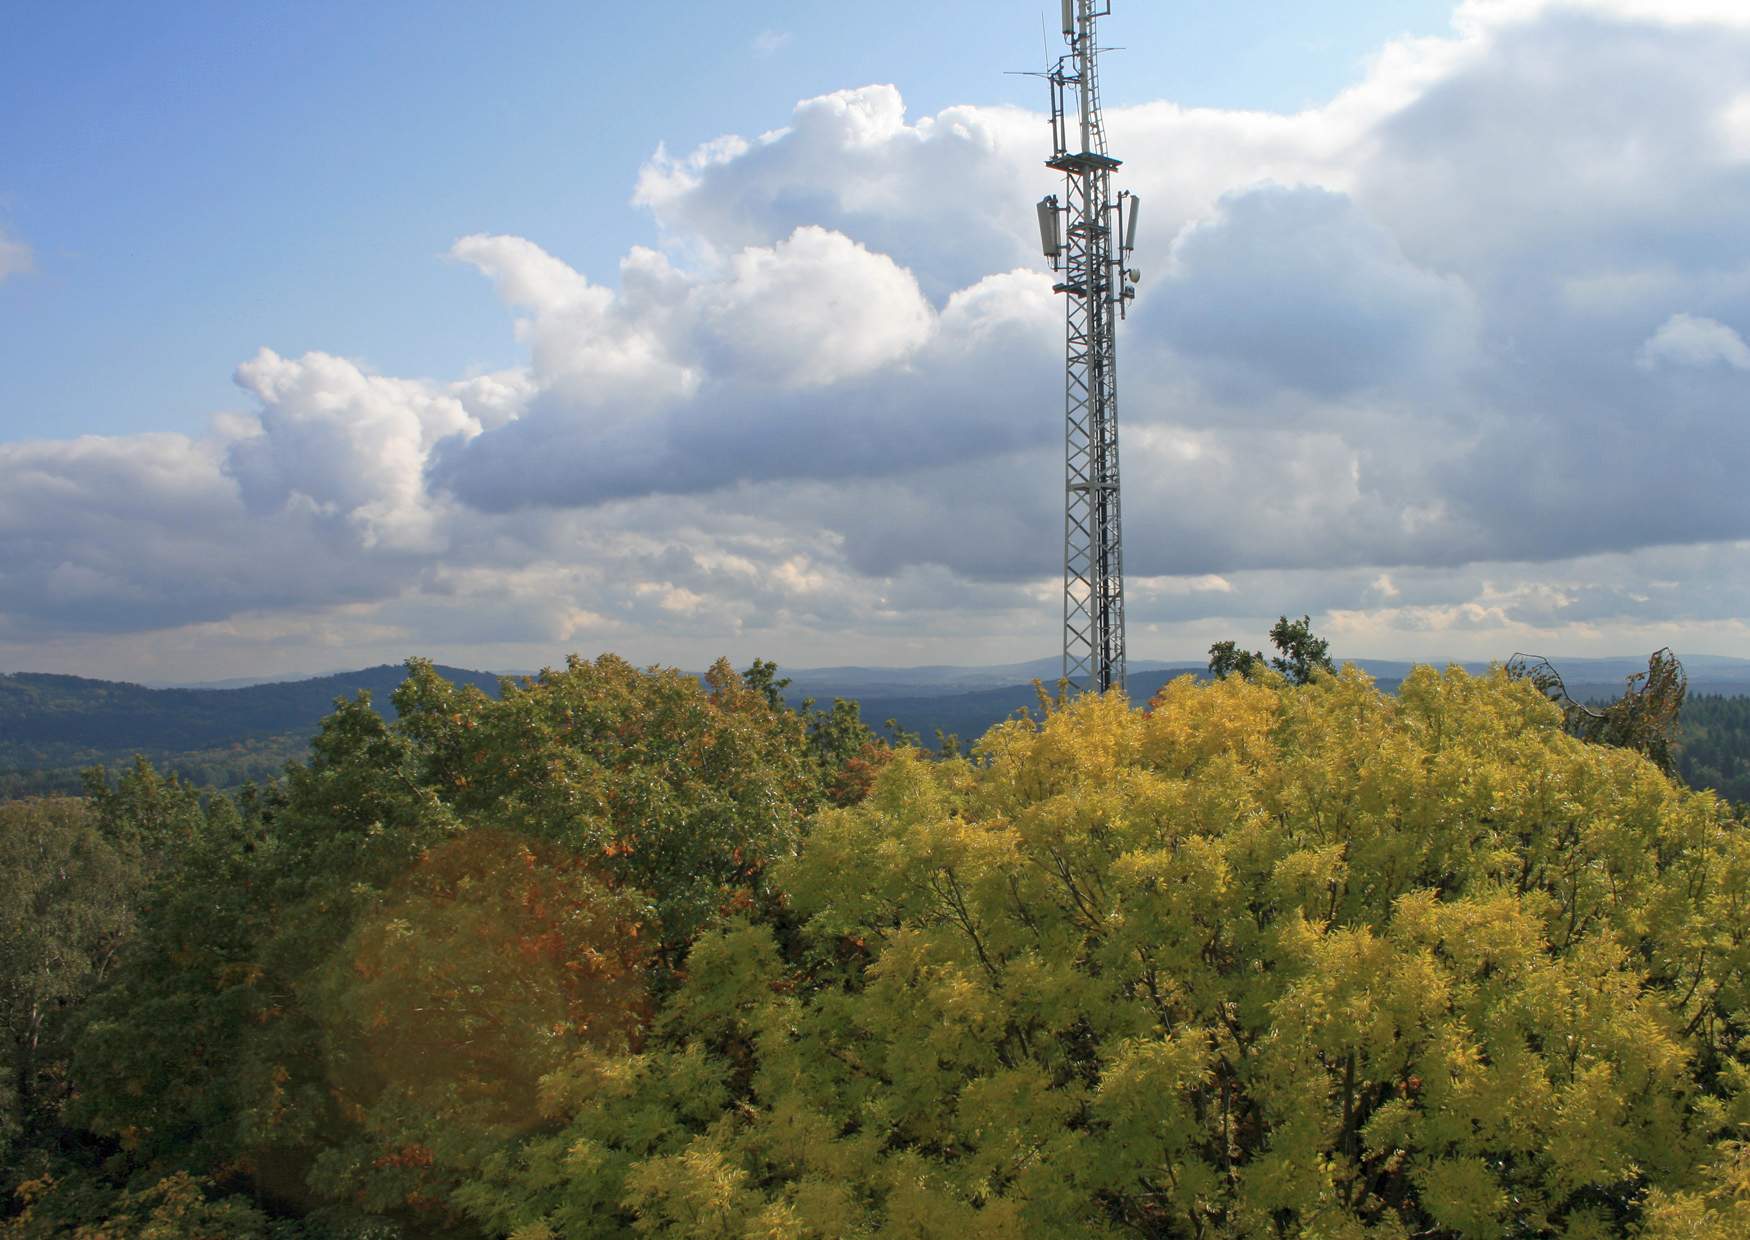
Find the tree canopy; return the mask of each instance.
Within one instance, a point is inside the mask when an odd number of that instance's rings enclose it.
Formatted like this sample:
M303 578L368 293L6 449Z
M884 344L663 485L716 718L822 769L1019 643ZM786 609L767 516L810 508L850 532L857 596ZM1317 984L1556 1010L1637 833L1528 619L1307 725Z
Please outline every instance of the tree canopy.
M554 1079L562 1130L530 1146L493 1192L470 1197L497 1229L566 1236L617 1204L625 1234L1014 1236L1507 1235L1740 1234L1744 1123L1749 843L1712 797L1682 792L1640 756L1565 736L1559 713L1528 685L1419 670L1393 701L1353 673L1304 685L1174 682L1144 714L1115 699L1080 699L1038 727L1018 721L986 736L972 765L897 758L860 806L819 816L800 854L778 868L800 934L741 920L701 939L653 1045L614 1064L589 1056Z
M604 658L508 686L498 702L413 664L392 725L358 701L340 706L281 790L158 817L139 779L89 809L101 824L166 822L183 842L148 885L132 940L75 1031L67 1120L99 1153L26 1166L0 1235L143 1234L362 1236L975 1237L1742 1237L1750 1221L1750 834L1715 796L1685 790L1639 753L1570 736L1561 710L1526 680L1419 668L1389 697L1358 672L1173 681L1143 709L1116 695L1072 699L990 731L967 756L881 748L837 711L804 717L775 700L776 678L716 669L709 684Z
M1328 653L1329 641L1316 636L1311 629L1310 615L1292 622L1284 615L1270 628L1269 637L1278 654L1267 660L1261 652L1247 651L1231 640L1219 641L1210 647L1209 671L1218 678L1234 675L1251 678L1267 669L1272 670L1294 684L1307 684L1316 672L1332 673L1336 670Z

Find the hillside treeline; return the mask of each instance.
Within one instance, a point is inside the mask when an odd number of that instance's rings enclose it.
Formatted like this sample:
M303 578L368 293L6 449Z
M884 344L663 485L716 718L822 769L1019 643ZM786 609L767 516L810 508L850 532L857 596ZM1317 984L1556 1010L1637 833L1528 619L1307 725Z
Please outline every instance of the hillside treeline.
M288 761L305 757L315 724L336 698L364 690L386 698L403 679L402 668L385 665L337 675L229 689L153 689L135 684L40 673L0 674L0 800L35 795L79 795L83 787L82 772L93 766L126 763L136 754L146 756L158 769L202 786L226 789L277 778ZM450 681L497 692L499 677L442 666L436 669Z
M1691 787L1715 789L1720 795L1736 803L1750 804L1750 697L1698 694L1687 697L1682 708L1677 736L1677 770Z
M123 766L142 755L162 774L173 774L198 787L233 791L250 782L266 783L279 778L288 762L305 759L316 722L334 698L364 688L387 702L400 678L400 669L380 667L312 680L220 690L156 690L128 684L45 674L0 675L0 801L32 796L81 795L89 768ZM1750 696L1693 693L1684 699L1674 738L1675 769L1692 788L1712 788L1734 802L1750 803ZM932 696L863 698L875 719L895 716L888 734L904 740L908 726L920 734L973 738L1035 699L1026 685ZM476 685L495 695L501 678L439 665L437 672L454 683ZM1129 684L1138 699L1151 696L1180 671L1132 673ZM1589 703L1601 707L1613 699L1589 684L1580 691ZM793 689L783 696L800 706L801 693ZM1395 692L1396 678L1375 682Z
M1637 753L1567 736L1559 709L1528 682L1419 669L1390 697L1358 673L1171 683L1145 708L1090 697L996 727L963 759L882 745L847 706L799 714L784 707L769 665L696 679L604 659L545 674L494 699L412 663L391 724L361 701L339 706L281 784L208 799L142 765L86 797L0 805L0 1002L9 1061L0 1098L8 1236L607 1237L1743 1237L1750 1227L1750 835L1717 798L1682 789Z

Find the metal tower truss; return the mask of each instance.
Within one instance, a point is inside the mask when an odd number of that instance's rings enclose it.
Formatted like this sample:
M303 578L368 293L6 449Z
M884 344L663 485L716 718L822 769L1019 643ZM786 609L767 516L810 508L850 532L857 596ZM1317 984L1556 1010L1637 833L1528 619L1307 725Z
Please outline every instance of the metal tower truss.
M1064 196L1050 195L1038 204L1042 249L1062 278L1054 290L1066 296L1066 480L1064 536L1063 677L1081 692L1101 692L1125 685L1125 637L1116 377L1115 326L1134 294L1137 273L1124 267L1134 247L1138 198L1125 192L1113 194L1110 175L1122 162L1108 154L1098 89L1096 19L1110 14L1110 0L1063 0L1063 32L1071 50L1047 76L1052 98L1053 155L1046 166L1065 175Z

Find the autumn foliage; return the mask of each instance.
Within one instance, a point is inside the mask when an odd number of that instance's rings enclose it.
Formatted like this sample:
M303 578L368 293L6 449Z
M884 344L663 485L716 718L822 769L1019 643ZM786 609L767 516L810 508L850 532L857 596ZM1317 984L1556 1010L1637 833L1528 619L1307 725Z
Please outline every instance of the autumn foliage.
M143 916L132 959L94 1010L73 1063L82 1093L68 1120L111 1142L108 1210L229 1210L239 1234L569 1237L1613 1237L1722 1239L1750 1234L1750 834L1713 796L1686 791L1638 753L1570 736L1560 711L1529 682L1420 668L1390 697L1357 672L1174 681L1148 707L1089 697L993 729L964 760L878 747L847 726L836 739L721 666L708 684L606 660L548 674L493 701L413 667L395 724L343 707L278 798L226 813ZM13 1234L88 1206L94 1172L59 1168L24 1182ZM201 1043L127 1047L119 1032L130 1013L180 1012ZM230 909L225 932L201 938L198 906ZM196 1051L210 1064L207 1093L188 1090Z

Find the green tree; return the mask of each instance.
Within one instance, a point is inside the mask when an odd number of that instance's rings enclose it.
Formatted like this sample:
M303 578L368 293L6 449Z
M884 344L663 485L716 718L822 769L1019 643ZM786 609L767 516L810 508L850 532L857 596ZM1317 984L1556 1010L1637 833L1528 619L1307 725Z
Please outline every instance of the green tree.
M1272 667L1294 684L1308 684L1317 671L1333 673L1335 668L1328 654L1328 641L1312 634L1309 615L1292 622L1282 615L1268 634L1272 644L1280 653L1271 660Z
M781 678L777 677L778 665L772 661L765 661L755 658L750 666L742 675L742 680L747 688L763 696L773 710L781 711L787 708L782 692L792 683L789 677Z
M835 697L830 711L816 710L811 703L804 704L809 750L820 771L824 798L831 804L842 806L852 804L866 796L876 775L890 758L893 750L862 720L859 702Z
M1237 675L1243 678L1253 678L1268 666L1293 684L1309 684L1316 672L1334 673L1335 669L1328 653L1328 641L1318 637L1311 630L1309 615L1292 622L1284 614L1271 628L1269 637L1278 654L1267 661L1261 652L1246 651L1230 640L1215 643L1210 649L1209 671L1217 678Z
M1144 712L1115 696L1070 698L991 730L968 761L870 745L855 709L792 713L721 663L707 681L603 658L507 685L497 702L414 663L390 724L361 700L340 703L282 787L202 805L139 768L79 812L154 867L108 981L82 1002L67 1119L87 1125L88 1165L29 1167L0 1235L616 1236L979 1237L1739 1237L1750 1188L1750 836L1714 796L1680 788L1639 752L1570 736L1562 710L1525 679L1416 669L1391 697L1353 668L1325 675L1306 624L1284 628L1283 674L1170 682ZM822 806L822 772L881 753L859 795Z
M275 1232L266 1215L238 1195L215 1200L209 1193L212 1182L178 1172L145 1186L108 1193L88 1179L64 1182L47 1175L26 1183L19 1192L20 1208L14 1217L0 1221L0 1236L8 1240L43 1240L69 1236L76 1240L267 1240L271 1236L289 1237L287 1228Z
M808 755L815 767L821 799L836 805L852 804L866 794L875 774L885 762L892 749L863 722L859 702L836 697L828 710L817 709L814 698L805 698L799 711L806 737ZM763 695L774 711L789 711L781 692L791 684L790 678L777 678L777 664L757 659L741 677L748 688ZM890 732L896 726L889 720Z
M6 1157L3 1190L15 1209L0 1224L0 1235L15 1237L228 1236L266 1235L267 1220L244 1199L209 1199L210 1182L172 1173L167 1179L146 1172L137 1184L120 1184L105 1171L117 1149L91 1140L89 1102L103 1093L107 1077L81 1070L86 1031L105 1020L115 993L139 993L128 970L141 959L139 935L155 923L213 834L236 828L240 821L231 801L217 800L208 813L190 787L138 761L113 784L100 770L87 775L87 799L0 804L0 974L10 1038L8 1084L15 1081L24 1133ZM162 1012L129 1010L121 1044L128 1047L177 1045L198 1030L154 1019ZM200 917L185 942L222 937L222 927ZM127 1164L138 1132L110 1129Z
M1224 640L1215 643L1209 648L1209 671L1215 678L1223 678L1235 675L1249 679L1269 665L1262 652L1247 651L1239 647L1235 641Z
M1687 696L1687 676L1680 661L1668 647L1650 655L1648 671L1629 676L1621 697L1599 707L1573 700L1558 670L1542 656L1515 654L1508 664L1509 674L1529 681L1562 709L1568 732L1587 741L1630 749L1646 756L1668 774L1677 770L1677 742L1681 712Z
M76 1111L88 1129L119 1144L137 1177L147 1180L181 1171L231 1184L245 1180L280 1207L304 1210L315 1204L305 1183L318 1149L342 1143L356 1126L333 1090L320 1013L310 1001L322 968L385 889L458 828L452 814L413 781L414 749L361 698L339 703L312 744L311 761L291 769L284 789L235 803L220 797L178 856L178 864L161 871L145 899L140 930L114 983L93 999L74 1063L81 1090ZM175 1037L141 1037L141 1029L177 1031Z
M499 827L597 857L614 881L642 891L651 903L663 962L677 965L693 935L721 906L762 898L767 863L794 847L803 818L818 796L818 780L809 762L803 721L792 712L772 709L767 692L747 686L725 660L710 668L705 683L673 669L639 670L612 655L592 662L576 658L529 681L507 681L497 702L474 688L458 690L417 659L394 699L401 718L397 730L417 751L413 781L470 824Z
M245 1183L277 1210L327 1218L330 1227L398 1226L418 1235L472 1234L457 1212L458 1189L543 1125L544 1077L582 1053L621 1055L639 1044L653 1004L684 975L692 940L722 913L781 917L768 867L795 848L804 814L821 796L802 720L720 662L706 680L603 658L504 685L501 699L450 684L417 661L395 697L399 721L387 723L364 697L338 703L301 763L270 796L220 801L182 847L180 868L155 886L123 977L99 998L80 1046L81 1114L89 1129L121 1146L126 1174L147 1185L183 1171L224 1191ZM141 1026L178 1030L176 1038L140 1038Z
M130 766L113 780L101 766L83 772L84 793L106 837L135 852L149 874L156 875L176 863L203 828L206 819L199 791L177 776L160 774L145 758L136 756Z
M1679 773L1690 787L1713 789L1741 806L1750 801L1750 697L1704 694L1685 697L1679 719L1675 745Z
M134 923L134 898L142 880L139 856L130 843L105 835L98 815L81 799L57 798L0 803L0 1039L4 1073L0 1078L0 1166L19 1167L24 1148L58 1127L69 1090L66 1069L70 1020L85 997L106 979ZM0 1192L10 1193L14 1184L0 1178Z

